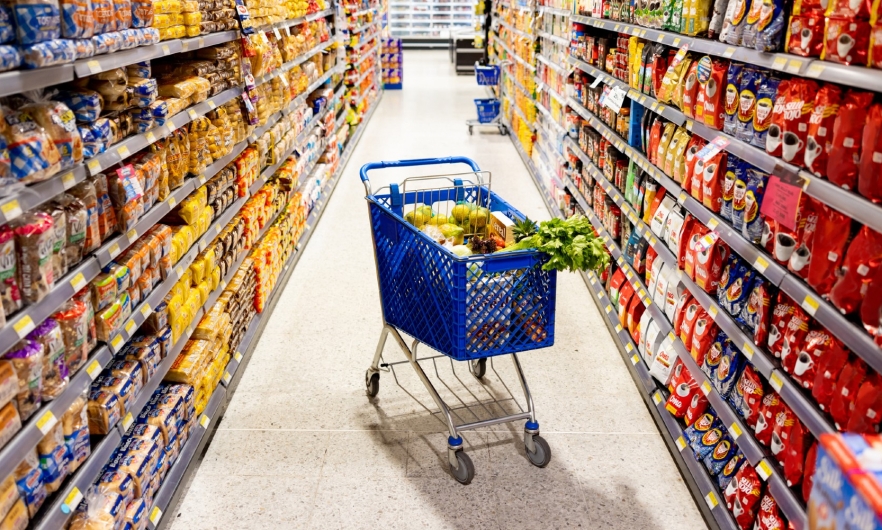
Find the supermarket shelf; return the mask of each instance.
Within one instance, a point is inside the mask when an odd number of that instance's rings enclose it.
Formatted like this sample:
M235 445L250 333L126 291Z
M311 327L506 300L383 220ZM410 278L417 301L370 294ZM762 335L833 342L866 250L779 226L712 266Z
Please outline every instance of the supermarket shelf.
M539 6L537 11L541 14L551 14L561 16L569 16L573 13L569 10L544 6Z
M564 46L569 46L570 42L568 39L539 30L537 33L539 37L547 39Z
M353 87L358 87L369 75L377 73L376 67L372 67L367 70L361 74L355 81L350 84L348 82L346 83Z
M502 40L497 38L496 41L506 52L509 57L513 59L532 72L536 70L535 66L526 61L518 55L511 50Z
M545 65L557 73L563 76L568 76L569 72L565 69L554 63L547 58L540 54L537 54L537 60Z
M84 391L89 388L93 380L100 374L101 370L112 359L112 354L106 346L100 344L92 353L87 361L80 370L70 376L69 382L65 390L54 400L45 404L24 423L23 427L0 452L0 473L6 473L8 477L28 454L33 452L37 444L44 436L60 419L74 401L81 396Z
M545 91L563 107L567 107L567 99L556 91L552 89L549 85L541 82L537 84L537 90L541 92L541 91Z
M348 30L352 34L356 34L361 33L369 29L378 24L381 20L376 20L367 24Z
M218 385L213 392L196 425L192 427L187 441L180 451L177 459L172 467L168 472L154 498L153 505L149 515L147 527L152 530L157 528L156 523L160 521L164 512L167 508L178 486L183 480L195 457L202 453L216 427L217 422L212 423L212 419L218 419L224 412L228 403L226 390L222 385Z
M546 122L552 124L553 128L557 135L567 136L567 130L562 126L556 120L548 109L538 102L536 102L535 105L538 111L545 116Z
M376 55L376 51L378 50L380 46L379 44L375 44L373 47L366 51L359 54L361 55L357 61L350 65L356 68L369 58Z
M822 78L827 82L834 82L858 88L877 87L882 85L882 71L858 66L849 66L783 53L764 53L756 50L702 38L695 38L670 32L657 30L619 22L580 15L572 15L571 20L605 30L624 33L677 48L689 44L689 51L722 57L796 75L801 75L812 78Z
M255 85L260 85L271 80L276 77L291 70L296 66L305 62L314 56L324 51L337 42L336 39L329 39L329 40L319 44L291 61L284 64L280 67L255 79Z
M93 448L89 457L65 483L65 487L57 493L52 503L43 507L28 527L37 530L56 530L60 528L64 528L68 520L73 514L89 487L97 480L104 467L121 441L120 433L114 429Z
M138 62L151 60L177 53L183 52L182 41L175 39L154 44L118 51L85 59L81 59L73 63L75 74L81 78L133 64Z
M220 44L237 40L241 38L241 32L238 30L229 30L227 31L213 33L203 36L181 39L182 51L191 51Z
M309 22L323 18L334 14L334 10L329 8L315 13L302 16L294 19L283 21L273 24L265 25L256 29L256 31L269 32L275 29L279 30L299 25L305 22Z
M804 192L856 220L870 227L878 232L882 232L882 206L873 203L862 196L839 187L827 180L810 175L807 171L800 170L797 184L801 183Z
M533 100L534 96L532 92L528 90L517 80L516 76L512 75L508 70L504 70L506 76L508 76L511 80L513 85L517 87L525 96L531 100Z
M559 214L560 210L550 193L538 177L538 172L532 160L526 153L515 135L509 135L512 142L522 161L527 168L549 211L553 215ZM504 123L511 131L512 129L510 123Z
M520 118L521 120L530 130L535 132L537 126L532 122L528 120L523 112L511 98L507 97L505 98L509 101L509 105Z
M506 28L514 34L527 39L533 41L537 38L537 35L527 33L523 31L518 29L511 25L505 22L500 20L498 21L500 25Z
M374 6L369 8L354 12L355 13L346 13L345 10L346 9L344 6L344 12L345 16L354 17L362 16L375 11L380 8L378 6Z
M24 212L41 205L87 179L87 172L84 163L79 163L72 168L58 173L47 180L23 188L0 199L0 223L6 223L18 217Z
M0 97L38 89L74 80L74 68L72 63L64 65L32 70L16 70L0 73Z

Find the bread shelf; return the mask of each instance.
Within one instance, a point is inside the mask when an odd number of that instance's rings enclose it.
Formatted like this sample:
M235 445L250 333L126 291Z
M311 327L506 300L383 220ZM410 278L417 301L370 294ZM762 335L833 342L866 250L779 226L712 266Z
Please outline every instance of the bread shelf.
M34 90L74 80L74 67L72 63L63 65L31 70L16 70L0 73L0 97L16 94L30 90Z
M73 63L76 76L81 78L119 68L143 61L147 61L179 53L183 51L182 43L180 39L175 39L151 45L143 46L78 60Z

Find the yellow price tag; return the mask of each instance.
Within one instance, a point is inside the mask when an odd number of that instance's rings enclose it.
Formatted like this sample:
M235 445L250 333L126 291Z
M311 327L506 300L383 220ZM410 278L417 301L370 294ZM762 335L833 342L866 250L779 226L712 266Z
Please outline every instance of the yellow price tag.
M799 59L789 59L786 69L787 72L793 74L798 74L803 64L803 61Z
M111 346L115 353L119 351L123 345L124 341L120 335L116 335L111 341Z
M662 402L662 398L659 392L655 392L652 397L655 404L658 405Z
M148 131L145 135L145 140L146 138L147 142L151 144L156 142L156 138L153 132Z
M97 173L101 170L101 166L100 161L94 158L87 163L87 167L92 175L93 175Z
M675 440L675 443L678 448L681 452L687 447L686 443L683 437L681 436Z
M77 292L79 291L87 285L84 275L80 272L75 275L70 281L70 283L74 291Z
M171 53L170 48L167 44L163 44L162 47L163 56L164 55L168 55Z
M742 346L742 351L747 358L751 360L752 360L753 356L754 356L755 352L752 345L748 342L746 340Z
M127 232L127 238L129 239L130 243L138 239L138 234L135 228L131 229Z
M756 470L758 474L764 481L769 479L773 473L772 469L766 459L764 459L756 466Z
M694 123L693 120L689 119L687 119L686 122L686 127L689 132L692 132L693 130Z
M722 55L726 58L731 58L734 54L736 52L736 48L734 47L727 47Z
M91 60L87 62L87 66L89 70L92 74L96 74L100 72L101 71L101 67L100 63L96 60Z
M658 242L656 238L654 236L650 238L650 245L654 247L656 246Z
M672 44L674 48L675 47L678 47L681 41L681 39L679 38L675 38Z
M615 327L616 332L619 333L623 330L623 328L620 324Z
M161 519L163 514L162 510L158 506L154 506L150 514L149 518L154 527L156 527Z
M111 258L112 259L116 257L120 252L121 250L118 244L114 243L109 249L108 252Z
M206 415L204 414L199 418L199 423L203 428L207 429L208 426L210 422L210 418Z
M711 218L708 222L707 225L709 229L713 231L718 226L718 222L715 218Z
M806 295L801 305L802 308L811 315L814 316L819 307L819 302L811 295Z
M136 331L137 327L136 323L131 320L126 324L125 329L126 333L131 337L135 331Z
M17 199L14 199L7 202L0 207L7 221L9 221L20 216L23 212Z
M688 197L688 195L685 191L681 191L678 197L678 204L683 205Z
M65 190L69 189L76 185L76 178L72 172L69 172L61 177L62 182Z
M711 384L706 379L701 385L700 387L705 396L709 395L712 389Z
M706 502L710 509L713 510L718 504L718 502L716 496L714 492L709 492L705 497Z
M240 351L236 351L233 356L234 358L237 362L241 362L243 358L243 356L241 352Z
M769 262L762 256L758 256L754 262L753 266L761 273L765 272L769 265Z
M609 313L613 310L612 309L611 305L608 304L605 308L605 312Z
M194 120L198 118L199 117L197 113L196 113L194 109L188 109L188 114L191 120Z
M779 374L775 370L770 376L769 380L772 387L774 388L776 392L780 392L783 387L783 380Z
M83 498L81 491L75 486L74 486L65 498L64 503L62 510L65 513L70 513L74 509L79 505ZM65 512L64 507L68 510Z
M825 65L818 61L814 61L809 67L806 72L806 77L817 78L822 74L825 69Z
M709 315L710 313L712 319L715 321L718 313L718 309L716 305L711 305L709 309Z
M771 67L776 70L782 70L785 66L787 64L788 58L786 57L780 56L775 58L773 62Z
M729 431L733 439L736 440L740 437L743 433L741 429L737 423L733 422L729 427Z
M97 360L93 360L88 366L86 370L91 379L93 380L97 378L101 371L101 366Z
M632 364L636 365L639 361L639 357L637 354L633 354L631 357Z
M632 343L629 342L625 347L626 352L628 352L632 351L634 347L633 347Z
M204 185L207 181L207 179L205 175L204 174L200 174L198 178L200 185Z
M121 159L124 159L130 156L130 152L127 146L122 146L117 149L117 152Z
M656 42L663 43L665 34L659 34Z
M47 410L37 421L35 425L44 435L53 427L54 427L57 422L57 419L51 411Z
M230 381L232 376L231 375L227 370L224 374L223 379L224 384L229 384Z
M177 203L176 199L173 195L172 197L169 197L168 202L167 200L170 209L175 207Z
M216 105L214 101L212 100L208 100L207 105L208 103L208 107L212 110L216 109Z
M151 308L150 304L145 302L142 306L140 310L140 312L145 319L149 317L152 312L152 308Z
M179 267L176 267L176 271L178 278L181 278L183 275L183 269L181 266L177 266Z
M126 431L128 430L130 426L134 423L134 419L132 413L128 412L122 421L123 430Z
M13 328L16 332L19 338L23 338L31 331L36 327L30 315L25 315L18 320L14 325L13 323Z

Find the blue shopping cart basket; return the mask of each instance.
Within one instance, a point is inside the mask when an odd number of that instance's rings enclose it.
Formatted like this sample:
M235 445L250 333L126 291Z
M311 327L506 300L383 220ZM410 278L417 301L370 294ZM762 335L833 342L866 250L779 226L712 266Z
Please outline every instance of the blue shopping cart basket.
M498 84L500 69L500 65L492 65L484 66L476 64L475 68L478 84L484 86L494 86Z
M366 393L372 397L378 394L380 369L407 362L415 369L443 415L449 430L448 457L451 473L457 481L468 485L474 474L474 466L462 450L462 439L457 432L526 419L524 440L527 458L536 466L543 467L550 461L551 451L546 441L539 436L539 425L534 415L533 402L517 356L518 352L551 346L554 342L556 287L556 271L541 270L548 257L534 249L460 257L405 220L405 207L467 201L518 220L526 217L483 184L477 164L464 156L367 163L361 168L360 176L366 190L384 324L373 362L365 375ZM479 379L485 375L487 357L511 354L527 403L526 410L499 417L457 424L450 409L432 385L419 363L436 357L418 358L416 352L419 343L424 343L454 360L469 361L472 374ZM468 165L475 173L406 179L403 190L395 183L372 194L368 173L375 169L457 163ZM409 360L399 363L380 363L386 339L391 333ZM407 189L407 181L444 180L444 187L412 191ZM408 348L398 330L414 337L413 347ZM462 178L467 175L477 179L477 184Z
M474 99L477 109L479 123L483 124L490 123L499 115L500 107L500 101L494 98L492 99Z

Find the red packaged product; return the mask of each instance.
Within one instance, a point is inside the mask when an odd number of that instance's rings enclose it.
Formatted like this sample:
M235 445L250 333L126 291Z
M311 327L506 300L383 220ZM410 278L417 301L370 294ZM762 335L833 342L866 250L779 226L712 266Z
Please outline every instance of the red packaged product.
M824 175L827 170L828 155L831 150L834 127L839 110L841 98L841 90L837 85L825 84L816 94L812 112L809 119L808 134L804 154L804 167L816 175Z
M698 61L693 61L690 65L686 75L682 100L682 109L683 113L694 119L695 106L697 99L698 90L700 87L698 80Z
M703 364L707 353L710 349L719 331L718 326L704 309L700 309L696 318L692 333L691 348L691 355L699 366Z
M818 14L823 15L827 8L828 0L795 0L793 4L792 11L793 15Z
M708 401L705 395L701 392L698 392L693 395L684 415L683 419L687 427L691 426L694 422L704 414L708 406Z
M817 225L817 206L819 203L814 199L805 194L801 194L796 223L797 228L795 237L796 243L796 247L791 254L788 260L788 269L799 277L804 278L808 275L808 267L811 257L811 251L813 235Z
M694 299L690 291L684 290L678 300L675 308L675 312L673 326L675 333L679 335L679 331L681 327L686 314L687 307Z
M828 16L826 25L825 38L825 46L822 56L823 60L849 65L866 65L868 60L870 33L870 24L866 20L832 17Z
M693 298L687 303L684 313L684 316L679 327L675 328L678 332L680 340L691 348L693 331L696 322L700 315L704 311L698 301Z
M867 366L860 358L852 358L843 368L833 389L830 407L830 413L834 420L836 428L841 431L847 427L854 407L854 401L858 390L866 377Z
M882 267L882 235L866 226L863 226L848 247L840 275L829 294L830 300L843 314L851 314L858 310L868 289L868 285L871 279L877 276Z
M619 324L624 325L627 316L626 314L628 305L635 291L633 285L629 282L625 281L620 288L616 308Z
M794 306L786 328L781 350L781 360L784 370L792 374L800 351L801 351L807 335L809 327L809 316L800 307Z
M653 263L658 254L656 250L652 246L648 246L647 248L645 260L645 281L648 285L649 281Z
M870 280L867 285L867 292L861 305L860 312L861 320L866 330L872 335L880 338L880 329L882 329L882 270L877 269Z
M710 294L716 293L724 265L728 258L729 248L715 232L708 232L696 243L695 254L695 284Z
M619 296L620 291L625 284L627 283L625 275L622 269L618 268L613 274L610 280L609 286L607 290L611 299L617 301Z
M747 303L742 313L742 318L756 323L753 332L753 340L754 344L761 345L766 343L768 335L769 324L771 312L771 289L768 282L763 281L761 282L754 282L754 286L750 293Z
M695 236L696 229L701 226L697 219L690 214L687 214L679 234L677 264L679 270L685 270L685 264L689 251L690 245L694 245L697 240ZM692 276L691 272L687 272L687 275Z
M879 424L882 419L882 376L873 370L859 388L854 404L854 408L845 431L868 434L875 434L878 430Z
M684 378L673 389L666 403L665 408L675 417L680 418L684 417L689 406L692 402L695 395L699 393L699 388L697 382L689 375L687 370L681 370L688 376Z
M811 250L812 258L808 265L809 269L806 281L822 296L827 294L831 289L836 278L836 274L843 260L845 248L849 235L850 218L825 204L818 204L818 216Z
M818 445L818 441L812 441L810 448L807 452L804 467L802 490L803 501L808 502L813 484L813 476L815 471L815 467L817 455Z
M795 361L793 364L791 374L794 380L803 387L810 390L814 383L816 376L816 366L821 364L820 358L833 343L833 337L822 327L818 329L811 329L806 336L804 345L795 357Z
M791 82L788 80L782 80L779 84L774 103L771 121L766 138L766 151L773 156L780 157L785 123L785 111L787 108L790 97Z
M874 202L882 202L882 104L877 103L870 106L862 135L860 165L858 184L859 193ZM882 42L880 42L879 56L882 60ZM876 68L882 68L881 64Z
M688 383L692 378L684 364L680 358L676 356L671 371L671 377L668 385L668 390L672 392L677 386L683 383Z
M812 387L812 395L821 410L829 410L837 382L849 358L848 352L840 341L833 336L829 344L820 355L815 357L815 378Z
M870 15L872 0L828 0L826 15L829 17L837 17L851 19L859 18L860 19L869 19Z
M770 438L769 446L772 453L780 465L784 466L784 459L786 454L784 450L788 442L790 430L797 420L795 415L787 404L781 401L774 417L774 421Z
M695 119L701 121L707 126L717 130L722 130L725 117L725 107L724 100L726 80L729 65L728 61L704 56L698 62L698 79L701 85L698 95Z
M772 255L775 260L782 265L787 265L797 245L797 232L785 226L781 223L776 223L773 224L774 230L772 236L773 243L772 248Z
M627 310L626 322L626 326L631 336L635 343L639 341L639 322L646 308L640 298L641 297L634 295L631 300Z
M651 163L658 166L657 159L656 161L658 147L663 131L663 120L657 118L653 123L650 129L648 152L648 157Z
M787 162L800 165L804 162L804 150L808 134L808 124L812 111L818 87L817 83L811 80L799 78L795 78L790 81L788 95L785 105L783 128L781 139L781 157Z
M812 439L811 435L801 421L794 416L792 425L787 433L787 437L785 441L785 452L783 465L784 473L784 477L788 486L794 487L800 484L803 478L803 474L806 454Z
M752 465L742 465L724 491L724 499L727 507L734 517L741 530L750 530L756 516L762 488L762 482Z
M705 140L697 135L693 135L687 144L685 155L685 163L683 175L683 180L681 183L681 187L690 194L692 193L693 179L696 164L698 160L696 155L701 148L706 144Z
M787 530L787 522L781 517L776 500L768 491L761 499L758 512L756 518L756 522L753 530Z
M701 173L693 177L700 176L701 180L701 198L703 205L714 212L720 212L722 205L722 184L727 165L727 156L725 151L721 151L709 159L707 163L702 164L700 160L695 164L696 173L701 166Z
M790 53L806 57L820 57L824 47L824 17L822 12L817 14L795 15L791 16L788 29L787 50Z
M744 405L739 412L744 418L745 422L751 429L755 429L764 394L763 383L753 366L748 363L745 368L740 377L736 387L736 392L741 396Z
M791 299L783 292L779 292L777 301L772 314L771 324L769 328L768 339L767 345L770 352L776 357L780 358L783 345L783 339L786 333L786 327L794 310L795 305Z
M782 402L779 396L776 392L770 392L765 395L762 401L754 430L756 439L765 446L769 446L776 417L782 406Z
M851 191L857 187L860 154L860 150L867 110L872 102L873 93L850 90L845 93L842 105L836 118L832 135L832 140L827 167L827 178L833 183Z

